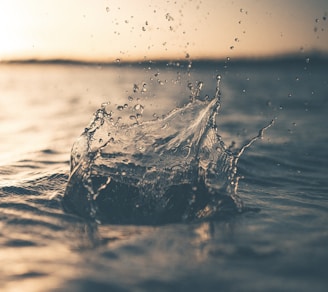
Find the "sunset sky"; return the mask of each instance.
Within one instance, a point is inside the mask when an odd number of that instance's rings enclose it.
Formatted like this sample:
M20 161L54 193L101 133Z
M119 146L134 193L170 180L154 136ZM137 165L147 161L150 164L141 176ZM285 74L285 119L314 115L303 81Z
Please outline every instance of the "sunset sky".
M118 0L0 0L0 61L15 59L33 58L40 59L58 58L93 61L136 60L163 58L168 59L180 59L189 56L193 59L200 58L257 57L293 52L309 52L316 50L328 52L328 0L238 0L232 1L200 0L140 0L136 1Z

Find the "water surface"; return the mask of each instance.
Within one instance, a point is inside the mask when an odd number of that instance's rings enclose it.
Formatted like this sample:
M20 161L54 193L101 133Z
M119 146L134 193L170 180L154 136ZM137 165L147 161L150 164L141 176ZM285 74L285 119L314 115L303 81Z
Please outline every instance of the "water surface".
M1 261L0 286L2 291L91 291L166 291L170 290L211 291L324 291L327 286L326 271L328 235L327 228L327 149L328 137L326 129L328 88L327 67L323 61L319 64L309 59L291 63L276 63L194 64L190 70L185 66L148 64L144 66L3 65L0 68L1 141L0 146L0 227ZM105 222L101 224L72 212L64 211L62 203L70 172L71 147L93 118L93 114L106 102L110 101L109 107L118 114L118 107L128 104L126 111L138 104L144 106L140 117L130 122L141 124L148 120L156 120L174 109L186 107L201 80L203 84L199 98L208 105L215 93L217 74L221 75L221 107L216 116L217 132L227 148L239 149L273 119L276 123L264 133L263 139L256 141L243 153L238 162L238 176L244 177L239 180L237 194L244 206L254 211L234 212L232 216L187 221L177 220L171 224L149 225L125 224Z

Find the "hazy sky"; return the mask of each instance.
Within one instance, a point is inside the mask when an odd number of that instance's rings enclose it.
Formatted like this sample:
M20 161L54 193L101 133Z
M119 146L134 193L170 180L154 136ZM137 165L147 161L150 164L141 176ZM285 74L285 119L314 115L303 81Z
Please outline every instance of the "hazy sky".
M112 61L118 58L123 60L138 59L171 58L169 59L183 58L188 54L193 58L220 58L240 56L249 56L253 57L300 51L309 52L314 49L328 52L328 0L239 0L232 1L224 0L167 0L14 0L0 0L0 60L30 58L65 58L74 59Z

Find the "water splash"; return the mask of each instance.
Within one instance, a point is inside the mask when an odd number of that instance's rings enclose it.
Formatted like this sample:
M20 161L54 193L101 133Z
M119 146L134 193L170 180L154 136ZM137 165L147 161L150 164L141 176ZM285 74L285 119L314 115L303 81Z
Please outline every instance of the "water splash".
M260 130L259 135L252 139L236 152L226 147L219 134L216 123L216 117L221 106L220 77L218 75L215 95L211 98L201 98L202 82L198 82L195 88L188 83L191 94L190 102L183 107L175 109L162 118L139 123L137 116L144 109L140 103L133 107L135 118L125 123L121 117L115 119L115 112L110 109L110 103L105 103L96 112L92 121L72 147L71 158L71 173L63 201L65 209L96 221L123 224L161 224L224 216L234 214L243 211L243 205L236 192L238 186L237 163L244 150L256 140L262 137L263 133L272 123Z

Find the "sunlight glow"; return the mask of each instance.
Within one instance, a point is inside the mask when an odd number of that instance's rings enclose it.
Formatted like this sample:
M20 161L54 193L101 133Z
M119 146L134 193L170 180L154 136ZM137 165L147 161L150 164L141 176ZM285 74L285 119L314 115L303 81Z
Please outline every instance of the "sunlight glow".
M163 1L139 0L141 1L109 0L94 1L64 0L53 1L23 0L4 1L0 0L0 60L27 58L57 58L103 60L156 58L184 58L188 55L192 58L214 58L232 56L260 56L316 49L328 52L328 4L326 0L300 1L265 0L258 2L254 0L218 1L211 0L197 1L166 1L164 6Z

